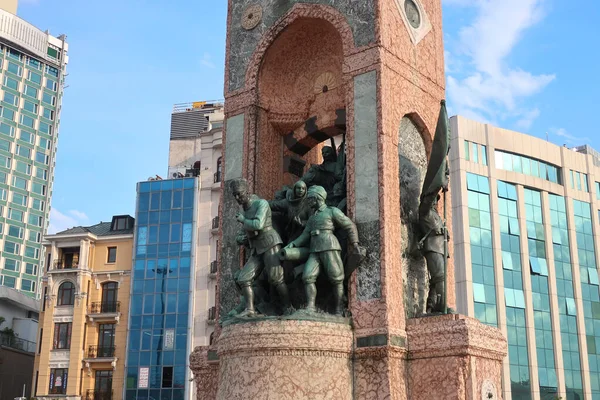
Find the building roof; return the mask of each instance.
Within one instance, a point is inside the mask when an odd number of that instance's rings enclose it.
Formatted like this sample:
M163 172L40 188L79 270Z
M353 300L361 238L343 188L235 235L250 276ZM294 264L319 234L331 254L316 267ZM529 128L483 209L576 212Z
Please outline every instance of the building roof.
M104 236L125 235L133 233L133 223L129 224L131 225L125 229L111 229L113 222L100 222L98 224L86 227L80 226L74 227L57 233L54 235L62 235L83 234L90 233L96 236ZM124 217L133 218L129 216L121 216Z

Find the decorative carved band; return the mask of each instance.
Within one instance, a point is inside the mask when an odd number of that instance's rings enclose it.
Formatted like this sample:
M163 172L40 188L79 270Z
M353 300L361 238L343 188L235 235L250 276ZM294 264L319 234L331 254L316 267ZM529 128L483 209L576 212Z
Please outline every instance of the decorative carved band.
M229 357L236 357L269 356L296 357L312 357L321 358L325 357L328 358L351 359L351 352L343 352L305 349L263 349L249 350L244 350L238 351L232 350L219 352L219 359L225 359Z

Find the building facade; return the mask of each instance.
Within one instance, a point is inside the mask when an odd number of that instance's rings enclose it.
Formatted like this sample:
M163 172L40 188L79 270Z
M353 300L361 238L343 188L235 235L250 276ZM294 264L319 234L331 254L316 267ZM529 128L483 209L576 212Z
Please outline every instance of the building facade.
M126 400L146 398L180 400L187 399L191 397L190 382L189 357L193 340L192 329L194 318L195 276L193 267L196 263L198 235L198 206L199 180L195 176L181 179L147 181L137 185L135 240L127 352L127 373L124 391Z
M41 240L47 229L53 181L55 159L65 74L68 61L66 36L55 37L40 30L6 10L0 8L0 70L1 74L0 115L0 284L23 292L32 297L39 297L43 254Z
M193 347L210 344L215 322L216 308L216 281L218 246L219 208L222 174L222 138L224 114L223 104L216 102L198 102L175 105L172 116L169 158L169 177L190 175L199 177L200 187L198 202L198 249L196 254L195 273L194 315L193 328Z
M44 271L42 304L33 378L34 393L37 399L63 399L92 400L121 399L124 381L133 240L134 219L125 215L112 217L112 221L88 227L77 227L45 237L48 268Z
M600 158L588 146L572 149L558 146L534 137L472 121L459 116L451 119L452 147L450 156L451 170L454 249L458 311L501 329L508 339L509 354L504 364L504 399L546 399L591 400L600 399L600 297L598 273L600 250Z

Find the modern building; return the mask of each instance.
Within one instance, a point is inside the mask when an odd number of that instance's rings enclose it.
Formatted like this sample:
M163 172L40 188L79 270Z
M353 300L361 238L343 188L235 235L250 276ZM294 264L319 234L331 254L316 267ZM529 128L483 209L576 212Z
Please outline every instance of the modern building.
M48 268L44 271L43 296L33 379L34 392L37 399L118 400L122 398L124 382L127 327L130 293L130 279L132 264L133 234L134 220L130 215L113 216L112 222L104 222L88 227L75 227L44 238Z
M197 200L200 189L198 177L188 177L179 179L146 181L137 184L135 240L127 352L127 376L124 391L126 399L160 399L181 400L191 398L189 360L193 340L192 329L194 316L201 313L194 309L195 299L195 276L193 267L196 263L199 209Z
M194 307L195 311L193 326L193 348L210 344L211 336L214 329L215 317L217 257L219 218L219 206L221 191L222 169L222 141L224 110L222 102L197 102L175 105L172 116L169 157L169 177L188 176L200 176L200 188L198 202L198 247L195 260L195 282Z
M458 311L501 329L508 339L509 354L503 365L504 399L548 399L587 400L600 399L600 299L598 271L600 251L600 159L597 153L587 146L572 149L523 134L472 121L459 116L451 118L452 148L450 156L451 169L454 249Z
M31 378L33 374L39 311L40 302L14 289L0 286L0 399L12 399L23 395L27 397L31 396Z
M34 298L39 298L39 286L43 260L42 236L46 233L52 192L54 168L65 74L68 61L68 46L64 35L56 37L42 31L15 15L17 1L3 0L0 4L0 47L0 70L1 74L0 103L0 284L21 291Z

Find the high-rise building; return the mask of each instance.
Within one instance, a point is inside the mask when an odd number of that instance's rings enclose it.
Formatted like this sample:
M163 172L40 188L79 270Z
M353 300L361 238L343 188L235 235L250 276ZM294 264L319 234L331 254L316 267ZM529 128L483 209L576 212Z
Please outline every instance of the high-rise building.
M68 46L64 35L56 37L44 32L4 9L0 9L0 68L1 72L0 119L0 284L23 292L32 297L39 296L40 273L43 258L41 240L47 228L52 190L55 159L66 65L68 61Z
M222 138L224 115L223 104L218 102L196 102L175 105L172 116L169 157L169 177L186 176L198 176L200 184L197 203L198 211L197 225L198 229L198 246L195 261L195 279L193 337L193 347L209 345L214 327L216 311L215 307L219 213L219 204L221 193L222 167Z
M130 215L114 216L111 222L105 222L87 227L75 227L44 238L48 267L44 272L43 296L33 378L34 393L37 399L78 399L85 400L108 399L121 400L124 383L126 346L132 260L134 220Z
M562 147L534 137L476 122L460 117L453 117L451 121L452 149L450 153L455 267L458 311L501 329L508 339L509 354L504 363L503 377L505 398L519 399L600 399L600 290L598 272L600 249L600 159L597 152L586 146L573 149Z
M192 328L195 312L194 307L195 285L194 266L196 262L198 235L198 206L199 180L195 177L167 180L155 180L138 183L137 190L135 240L127 352L127 376L124 391L126 400L167 398L173 400L189 399L191 395L190 384L189 356L192 344Z

